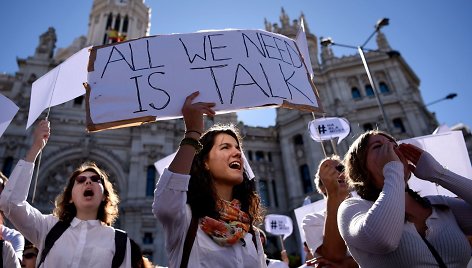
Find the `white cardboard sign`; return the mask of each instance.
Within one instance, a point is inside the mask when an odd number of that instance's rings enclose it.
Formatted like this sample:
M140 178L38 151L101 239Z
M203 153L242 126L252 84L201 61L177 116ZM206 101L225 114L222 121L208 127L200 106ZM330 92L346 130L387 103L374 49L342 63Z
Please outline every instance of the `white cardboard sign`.
M147 122L181 117L181 109L186 97L194 91L201 91L195 102L214 102L217 113L221 113L259 107L278 106L321 112L318 97L303 58L295 41L282 35L260 30L225 30L182 34L153 36L92 48L89 60L87 90L87 128L91 131L141 124Z
M450 170L464 177L471 179L472 177L472 168L466 145L461 131L451 131L443 133L418 137L401 141L398 143L410 143L428 152L441 164ZM419 179L412 175L408 182L411 189L418 191L421 196L432 195L444 195L456 197L456 195L442 187L431 182Z
M267 214L265 218L264 223L266 232L268 232L274 235L283 235L284 240L293 233L293 223L290 217L289 217L285 215L271 214Z

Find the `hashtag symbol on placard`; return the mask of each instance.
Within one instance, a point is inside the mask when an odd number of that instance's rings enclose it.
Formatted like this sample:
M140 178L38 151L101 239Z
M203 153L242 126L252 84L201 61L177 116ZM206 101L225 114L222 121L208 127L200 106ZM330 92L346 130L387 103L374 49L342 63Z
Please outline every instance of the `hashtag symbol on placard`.
M320 134L324 134L326 131L326 127L323 125L319 125L318 127L318 131Z
M277 227L277 223L274 219L274 221L271 221L271 229L276 229Z

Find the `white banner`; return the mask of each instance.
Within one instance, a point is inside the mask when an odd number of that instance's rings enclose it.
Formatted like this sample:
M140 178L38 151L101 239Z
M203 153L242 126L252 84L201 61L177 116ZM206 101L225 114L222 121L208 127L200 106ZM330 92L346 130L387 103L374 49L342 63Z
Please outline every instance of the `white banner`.
M181 109L186 97L194 91L201 91L196 101L216 103L215 110L220 113L260 107L279 106L314 111L321 111L310 75L295 41L279 34L258 30L226 30L193 33L153 36L93 48L90 54L87 93L87 124L90 131L140 124L140 123L181 117Z
M327 118L319 118L314 120L309 123L308 127L310 135L312 139L318 142L325 140L330 140L338 137L338 144L346 137L350 134L350 125L347 119L343 118L333 117L329 117Z
M9 99L3 95L1 93L0 96L0 106L2 111L0 114L0 138L11 122L18 111L19 107Z
M291 218L287 216L283 215L271 214L267 214L269 215L266 215L264 223L266 232L270 233L274 235L283 235L283 239L285 239L292 234L293 230L293 224Z

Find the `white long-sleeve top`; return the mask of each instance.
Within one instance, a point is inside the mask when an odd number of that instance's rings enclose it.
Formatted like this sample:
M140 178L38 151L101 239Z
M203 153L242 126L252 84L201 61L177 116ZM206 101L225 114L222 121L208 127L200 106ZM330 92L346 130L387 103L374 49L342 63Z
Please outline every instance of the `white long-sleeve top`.
M11 245L13 248L18 259L22 260L23 253L25 241L23 236L21 233L14 229L9 228L3 225L2 226L2 235L3 239L11 243Z
M2 249L2 255L3 267L14 268L20 268L21 266L19 260L16 255L13 247L10 242L6 241L5 240Z
M340 205L338 213L338 223L341 234L354 258L361 267L437 267L437 262L416 229L414 224L405 220L405 186L403 170L403 163L396 161L392 161L385 165L383 172L385 180L383 188L377 200L373 202L358 198L351 198L346 200ZM427 229L426 238L434 247L449 268L460 267L466 267L471 255L471 247L465 235L472 235L472 180L460 176L442 167L429 153L425 152L420 158L416 170L418 176L439 184L457 195L461 199L444 196L427 196L433 205L432 213L426 220ZM447 210L434 205L447 205Z
M112 260L115 252L115 235L114 228L104 225L98 220L91 220L85 221L75 218L71 221L71 226L64 232L51 249L41 267L49 267L53 268L60 267L80 268L78 267L102 268L111 267ZM46 236L54 225L58 222L58 218L50 214L44 215L40 211L33 207L26 201L34 167L35 164L20 160L13 171L0 199L0 209L4 211L5 215L22 234L31 242L38 247L40 254L43 250ZM127 240L126 252L124 260L120 268L131 267L131 252L129 239ZM39 263L40 257L39 255L36 262Z
M154 201L152 206L154 214L162 224L164 229L166 240L166 248L169 259L168 267L172 268L180 266L185 238L191 221L191 209L186 203L188 186L190 179L190 175L173 173L165 169L156 186L154 194ZM257 250L252 239L252 234L247 233L244 238L244 243L240 242L228 247L222 247L217 244L205 233L198 227L197 234L190 253L188 264L188 268L199 267L209 267L214 268L218 267L233 268L251 268L266 267L265 259L263 249L258 231L255 232L256 236Z

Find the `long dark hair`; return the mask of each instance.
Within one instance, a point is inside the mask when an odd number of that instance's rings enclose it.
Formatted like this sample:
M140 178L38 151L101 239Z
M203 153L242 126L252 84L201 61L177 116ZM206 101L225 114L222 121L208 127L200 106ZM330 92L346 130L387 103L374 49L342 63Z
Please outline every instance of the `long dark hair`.
M203 149L194 157L190 174L191 177L187 194L187 202L190 206L193 215L199 218L206 216L214 218L218 218L219 214L217 210L216 205L218 199L212 178L209 171L205 169L205 161L208 157L210 151L214 145L216 136L222 133L230 135L235 139L242 150L242 144L240 134L234 125L228 125L216 124L205 132L200 139ZM246 170L243 174L243 182L233 187L233 198L238 199L241 203L241 210L245 212L250 216L251 224L262 222L262 210L260 198L256 191L255 180L249 180Z
M70 222L76 216L77 212L75 205L70 202L72 198L72 189L74 185L75 179L77 176L86 171L93 172L101 177L104 189L103 196L106 198L101 203L98 209L97 219L109 226L112 225L118 216L118 208L119 198L114 189L112 184L109 180L106 172L101 169L93 162L85 162L72 173L62 193L57 196L55 202L55 207L53 213L53 215L59 218L60 220Z

